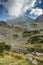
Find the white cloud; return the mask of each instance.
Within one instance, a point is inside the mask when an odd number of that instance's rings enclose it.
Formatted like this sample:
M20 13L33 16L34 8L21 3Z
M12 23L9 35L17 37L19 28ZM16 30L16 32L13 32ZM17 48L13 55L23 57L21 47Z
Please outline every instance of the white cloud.
M35 6L35 4L36 0L26 0L26 1L23 7L23 11L25 12L29 9L30 9Z
M36 0L8 0L8 4L7 2L8 7L7 5L8 13L9 15L18 17L20 15L24 14L25 11L26 13L27 9L31 9L30 8L35 6L35 4Z
M12 16L15 16L13 15L18 16L21 14L22 14L21 9L24 3L24 0L8 0L8 14Z
M33 8L31 12L30 11L31 16L33 14L38 16L42 14L43 14L43 10L39 8Z

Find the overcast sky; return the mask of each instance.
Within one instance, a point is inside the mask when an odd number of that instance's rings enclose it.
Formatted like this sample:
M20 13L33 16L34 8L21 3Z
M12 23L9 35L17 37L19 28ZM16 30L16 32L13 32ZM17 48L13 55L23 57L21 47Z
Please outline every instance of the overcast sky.
M18 16L23 15L31 18L36 19L37 16L39 16L43 14L43 0L0 0L0 20L4 20L11 19L16 17L20 17Z

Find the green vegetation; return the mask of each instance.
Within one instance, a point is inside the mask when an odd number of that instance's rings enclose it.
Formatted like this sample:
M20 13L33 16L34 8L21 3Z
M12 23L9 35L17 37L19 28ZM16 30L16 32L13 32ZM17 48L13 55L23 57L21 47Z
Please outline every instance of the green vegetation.
M40 33L41 32L36 30L28 31L27 30L23 32L22 37L29 37L35 34L35 35Z
M4 42L0 42L0 53L1 53L5 50L9 51L10 49L10 45L5 44Z
M26 48L30 51L28 52L34 52L35 49L37 52L43 53L43 48L41 48L43 45L42 46L43 42L43 36L33 36L29 38L27 42L27 44L31 44L32 45L33 43L33 46L28 48L28 47Z
M13 39L17 39L18 38L18 34L14 34L13 37Z
M33 34L39 34L41 32L37 30L34 30L30 32Z
M38 43L41 39L39 37L35 36L29 39L31 39L31 44Z
M27 42L28 43L34 44L37 43L35 44L40 43L38 44L42 43L43 43L43 38L42 40L43 36L33 36L31 38L30 36L30 40L29 38Z
M27 37L31 36L31 32L28 31L24 31L22 35L22 37Z
M36 52L43 53L43 49L40 48L42 47L38 48L40 47L35 48L37 47L32 48L28 48L27 46L28 51L31 52L38 51Z

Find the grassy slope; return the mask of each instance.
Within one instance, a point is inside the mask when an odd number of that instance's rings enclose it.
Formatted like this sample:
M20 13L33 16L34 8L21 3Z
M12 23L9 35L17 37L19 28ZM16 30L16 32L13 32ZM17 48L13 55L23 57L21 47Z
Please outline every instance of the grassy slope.
M27 59L25 55L23 54L14 53L10 52L5 52L3 55L3 57L0 56L0 65L33 65L31 62L27 61ZM43 65L43 64L37 64L39 65Z
M24 58L23 54L12 53L8 53L3 55L5 56L3 57L0 56L0 65L31 65L31 63L27 61L25 57Z

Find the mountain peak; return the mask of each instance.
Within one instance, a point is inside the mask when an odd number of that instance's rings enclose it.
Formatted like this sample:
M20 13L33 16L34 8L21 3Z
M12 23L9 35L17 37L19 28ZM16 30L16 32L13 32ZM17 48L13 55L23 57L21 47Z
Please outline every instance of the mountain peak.
M24 24L28 23L33 22L33 19L30 18L26 16L21 16L14 19L10 20L7 20L7 23L14 24Z
M36 22L43 22L43 14L39 16L35 21Z

